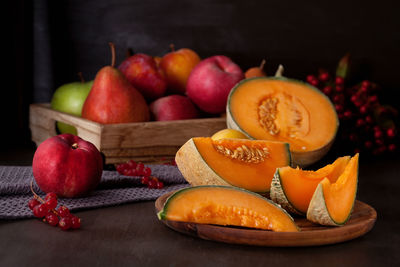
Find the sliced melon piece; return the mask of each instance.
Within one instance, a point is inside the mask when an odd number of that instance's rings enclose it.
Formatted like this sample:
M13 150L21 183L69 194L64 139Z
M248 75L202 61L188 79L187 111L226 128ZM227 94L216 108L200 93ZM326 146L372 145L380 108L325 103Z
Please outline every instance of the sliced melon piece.
M345 224L351 215L356 197L358 178L358 170L359 154L356 154L350 161L343 172L337 180L333 183L327 178L323 179L318 185L311 199L307 213L307 219L316 223L324 225L339 226Z
M243 188L254 192L263 193L269 192L273 176L276 168L290 165L290 153L288 143L261 140L231 139L225 139L213 140L208 137L197 137L189 140L180 148L176 155L175 160L179 169L187 181L193 186L202 185L230 185Z
M280 232L297 232L299 229L290 215L276 204L261 196L246 190L228 186L197 186L179 190L168 198L163 208L158 214L158 219L205 224L209 224L237 226L269 230Z
M334 163L328 165L316 171L303 170L299 168L293 168L289 166L276 169L271 185L270 198L277 203L290 212L302 215L306 215L310 201L317 186L324 178L328 178L330 182L335 182L343 172L350 160L350 156L346 156L337 158Z
M234 87L229 94L226 111L228 128L236 129L246 134L249 138L288 142L293 156L294 164L304 167L315 162L328 152L335 138L339 123L335 108L329 99L318 89L308 84L296 80L279 77L261 77L243 80Z

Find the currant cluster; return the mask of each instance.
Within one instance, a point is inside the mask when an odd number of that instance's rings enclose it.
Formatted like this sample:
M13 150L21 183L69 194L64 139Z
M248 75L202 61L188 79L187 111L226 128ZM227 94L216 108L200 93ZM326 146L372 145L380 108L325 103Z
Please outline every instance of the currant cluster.
M346 141L346 145L352 147L355 153L363 151L378 155L388 151L392 152L396 150L395 140L397 135L396 125L392 119L396 114L397 111L390 107L379 104L378 93L380 89L378 85L368 80L365 80L351 87L346 87L344 78L340 76L333 77L326 71L320 71L319 75L307 75L306 81L319 89L330 98L334 105L341 123L341 141Z
M142 184L147 185L148 188L153 189L162 189L164 186L163 182L158 179L158 178L151 176L151 169L147 167L145 167L143 163L140 162L138 163L133 160L129 160L128 162L120 164L116 166L116 170L121 174L127 176L142 176L141 181Z
M31 184L31 190L34 195L33 199L29 200L28 205L32 211L34 216L38 218L43 218L43 221L48 223L49 225L56 226L58 225L62 230L75 229L80 228L81 224L81 219L78 217L70 213L70 210L66 207L61 205L57 209L58 201L57 196L54 192L47 193L44 199L37 195L33 190L32 183Z

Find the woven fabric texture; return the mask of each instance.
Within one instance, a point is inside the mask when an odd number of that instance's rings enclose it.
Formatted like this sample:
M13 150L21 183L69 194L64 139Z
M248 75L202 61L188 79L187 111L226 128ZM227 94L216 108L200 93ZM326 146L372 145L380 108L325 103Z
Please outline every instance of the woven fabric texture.
M168 192L183 188L189 186L186 182L176 166L162 165L146 165L152 169L152 175L163 181L165 185L163 189L150 189L140 183L141 177L129 177L118 174L116 171L103 171L102 179L97 189L85 197L77 198L59 198L59 205L65 205L71 210L76 210L105 207L110 206L133 202L155 200L160 196ZM0 219L20 219L33 217L32 211L28 207L28 202L33 196L30 190L30 184L33 178L32 167L12 166L0 166ZM33 187L35 192L44 198L44 194L34 182Z

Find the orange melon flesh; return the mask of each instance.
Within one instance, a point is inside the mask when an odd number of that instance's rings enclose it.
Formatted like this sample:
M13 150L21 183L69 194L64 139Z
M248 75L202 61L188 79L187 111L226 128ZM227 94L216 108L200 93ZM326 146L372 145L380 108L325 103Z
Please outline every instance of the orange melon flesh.
M273 142L258 140L232 139L225 139L213 140L210 138L193 138L194 143L201 156L208 166L219 176L229 184L255 192L263 193L269 191L272 179L276 168L284 166L290 165L290 154L288 144L280 142ZM233 150L238 147L244 145L250 148L257 148L262 150L265 146L270 153L264 161L256 163L250 163L228 157L222 154L214 148L219 145L229 148Z
M239 128L252 138L288 142L292 152L303 152L317 150L326 145L333 140L336 134L338 123L336 112L329 99L316 89L309 86L303 83L284 79L262 78L255 78L244 82L238 85L231 93L229 100L229 111L233 119ZM278 99L277 112L274 122L279 129L279 133L271 135L265 128L260 125L259 118L259 107L263 100L272 97Z
M165 219L174 221L191 222L202 224L209 224L237 226L285 232L297 232L299 230L291 217L283 210L274 203L259 195L245 190L232 187L222 186L198 186L181 190L172 195L167 201L163 209L157 216L161 219Z
M321 181L326 177L331 183L335 182L342 173L349 162L350 158L349 156L337 158L334 163L328 165L316 171L309 171L298 168L295 169L288 166L280 168L277 171L280 181L281 186L288 201L297 211L304 214L306 213L311 199L316 188Z
M345 169L341 176L338 178L336 182L332 183L327 179L324 179L321 183L323 189L323 193L325 200L326 207L332 220L338 224L343 223L347 220L351 213L354 203L357 189L358 173L358 166L359 154L357 154L353 157L352 157L348 165Z

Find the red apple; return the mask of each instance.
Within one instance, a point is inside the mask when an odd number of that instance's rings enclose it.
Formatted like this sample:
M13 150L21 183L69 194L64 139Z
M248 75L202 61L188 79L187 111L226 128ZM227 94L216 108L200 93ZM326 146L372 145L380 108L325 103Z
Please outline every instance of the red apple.
M139 90L146 99L151 100L158 98L164 95L166 91L167 87L167 83L165 78L161 70L158 66L156 60L152 57L148 55L144 54L136 54L131 56L124 60L118 68L126 77L129 81L135 88Z
M171 95L164 97L160 98L150 104L150 110L155 120L160 121L178 120L193 119L199 117L199 112L189 98L185 96L179 95Z
M233 87L235 85L245 77L240 67L229 58L221 55L216 55L203 60L193 69L188 79L187 86L187 95L200 109L206 112L215 114L224 112L226 107L227 99L229 93Z
M70 134L62 134L47 139L39 145L34 155L32 165L33 174L36 182L41 190L47 193L53 192L62 197L74 197L81 196L96 188L100 181L103 167L101 154L93 144L77 136Z

